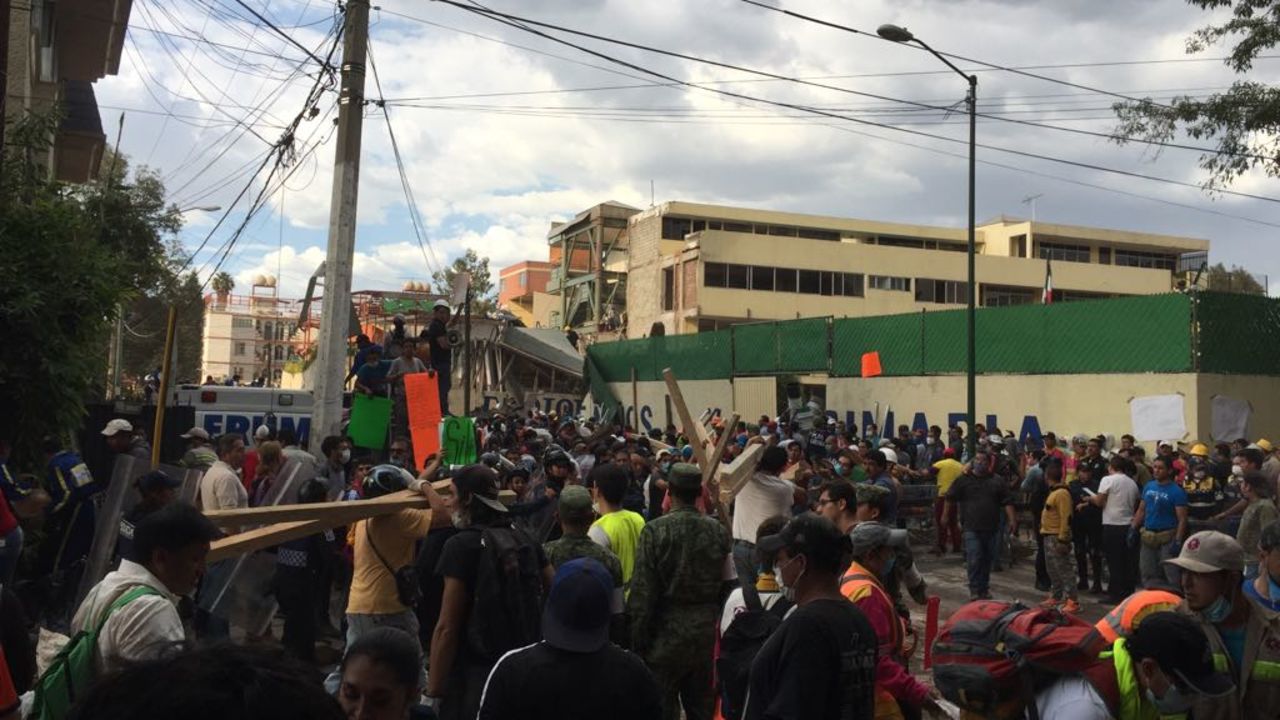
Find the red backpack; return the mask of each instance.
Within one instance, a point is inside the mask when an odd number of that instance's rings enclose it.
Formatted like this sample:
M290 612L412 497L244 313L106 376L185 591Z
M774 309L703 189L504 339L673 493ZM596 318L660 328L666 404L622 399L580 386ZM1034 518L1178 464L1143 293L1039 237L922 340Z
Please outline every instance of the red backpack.
M946 699L964 709L988 718L1018 718L1025 714L1034 720L1038 720L1034 699L1038 692L1063 675L1083 675L1113 711L1119 707L1119 690L1112 663L1099 657L1110 646L1091 624L1056 610L1030 609L1019 603L976 601L960 607L942 627L933 647L933 670L936 687Z

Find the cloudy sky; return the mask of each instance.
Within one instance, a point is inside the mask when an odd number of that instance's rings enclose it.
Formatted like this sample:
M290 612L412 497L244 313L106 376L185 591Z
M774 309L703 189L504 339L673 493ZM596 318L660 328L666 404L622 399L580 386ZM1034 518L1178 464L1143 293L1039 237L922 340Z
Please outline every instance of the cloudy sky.
M964 99L965 83L921 51L808 23L735 0L663 0L652 4L613 0L487 0L485 7L600 35L840 88L836 90L786 82L569 35L556 35L600 53L593 55L447 4L425 0L385 0L371 13L371 47L382 90L369 72L365 97L385 102L425 234L423 245L416 238L382 109L371 103L365 111L355 288L390 288L421 279L471 247L498 268L525 259L546 259L547 224L607 199L648 207L651 183L657 201L684 200L927 224L963 226L966 209L964 144L967 128L964 113L929 110L864 95L949 107ZM324 255L331 190L337 92L322 92L314 116L298 124L292 156L262 193L272 162L256 173L291 120L303 112L319 66L298 45L325 56L335 8L321 0L244 0L299 45L270 30L235 0L135 0L120 73L95 85L109 136L125 113L121 146L134 163L155 167L181 208L222 206L223 212L189 211L183 237L205 277L221 260L243 290L256 274L280 274L283 295L297 296ZM902 24L940 50L1002 66L1039 67L1031 72L1108 92L1167 100L1177 94L1204 95L1228 86L1234 76L1218 61L1185 62L1185 38L1210 17L1180 0L986 0L873 0L854 3L784 0L780 6L868 31L885 22ZM978 217L1028 216L1034 194L1038 219L1209 238L1213 261L1240 264L1280 282L1274 236L1280 205L980 149L978 172ZM1196 151L1113 145L1104 139L992 119L979 121L979 143L1194 184L1204 179ZM979 72L981 113L1106 133L1115 126L1108 95L1001 71ZM865 122L824 117L716 93L712 87L753 98L821 108ZM1280 198L1280 183L1258 175L1236 182L1236 191ZM233 231L259 192L265 205L226 253ZM1262 58L1250 77L1272 83L1280 63ZM607 60L611 58L702 87L678 85ZM1220 58L1221 47L1197 57Z

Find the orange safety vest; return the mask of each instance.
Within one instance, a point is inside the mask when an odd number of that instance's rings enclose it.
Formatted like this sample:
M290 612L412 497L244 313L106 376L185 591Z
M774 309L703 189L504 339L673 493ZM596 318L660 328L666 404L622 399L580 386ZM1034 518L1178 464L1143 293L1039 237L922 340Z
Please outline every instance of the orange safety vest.
M1129 636L1145 617L1153 612L1170 611L1176 608L1181 601L1178 596L1170 592L1158 590L1139 590L1118 604L1095 625L1095 629L1103 636L1108 644L1113 644L1118 638Z
M869 593L879 596L880 600L891 609L892 615L899 622L890 622L890 637L879 639L878 653L882 657L891 657L896 663L901 661L903 638L903 629L901 619L896 613L893 602L876 577L869 570L854 561L840 580L840 594L855 603ZM896 699L884 688L877 684L875 688L875 720L901 720L903 716Z

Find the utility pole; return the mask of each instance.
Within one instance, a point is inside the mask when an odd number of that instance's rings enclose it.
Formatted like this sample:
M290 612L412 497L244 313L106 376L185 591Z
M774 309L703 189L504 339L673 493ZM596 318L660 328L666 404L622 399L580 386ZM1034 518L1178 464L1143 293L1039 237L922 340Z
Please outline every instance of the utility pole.
M463 416L469 416L471 409L471 395L473 376L471 334L471 322L472 288L469 279L468 281L464 305L464 337L463 341L464 351L463 358L464 362L463 409Z
M367 45L369 0L348 0L346 10L336 151L318 349L313 421L309 439L312 452L317 452L324 437L338 432L342 414L342 398L347 368L347 346L350 321L350 300L356 224Z

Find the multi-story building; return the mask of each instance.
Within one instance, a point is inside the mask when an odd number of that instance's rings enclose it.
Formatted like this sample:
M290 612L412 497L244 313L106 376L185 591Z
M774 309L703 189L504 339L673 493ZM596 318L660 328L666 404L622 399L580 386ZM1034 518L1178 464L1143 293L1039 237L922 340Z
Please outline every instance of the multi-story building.
M616 275L625 278L625 337L647 337L659 321L666 333L691 333L745 322L824 316L849 317L892 314L965 305L968 295L965 228L932 227L679 202L670 202L629 215L626 228L614 231L627 237L625 275L620 266ZM1187 281L1207 258L1207 240L1002 218L980 225L976 231L976 281L979 306L995 306L1039 302L1051 264L1054 301L1169 292Z
M538 323L553 327L570 327L587 341L619 337L624 324L625 303L627 298L628 219L641 210L618 202L610 201L585 210L566 223L553 223L548 235L549 261L555 266L546 287L545 303L538 303L539 296L534 296L533 316Z
M301 301L278 298L274 277L258 277L249 295L213 294L207 295L203 334L202 377L211 376L218 381L238 376L244 385L263 377L267 385L279 387L287 363L309 356L314 341L311 322L299 332L297 325L302 307Z
M92 84L104 76L118 72L132 0L23 0L3 5L9 9L7 43L0 74L5 76L3 115L7 124L29 114L44 114L60 108L62 112L49 152L36 159L51 178L71 182L83 182L96 175L107 143Z
M499 284L498 301L499 307L507 310L529 327L537 325L534 314L535 298L540 294L545 294L553 270L559 266L555 263L529 260L520 262L503 268L499 271Z

